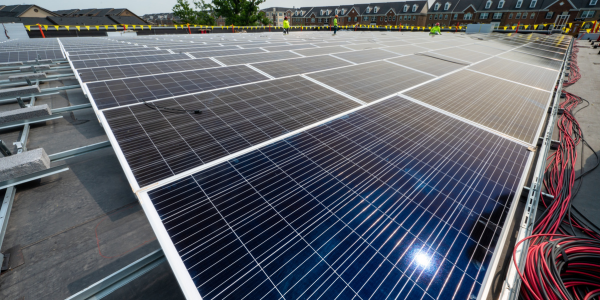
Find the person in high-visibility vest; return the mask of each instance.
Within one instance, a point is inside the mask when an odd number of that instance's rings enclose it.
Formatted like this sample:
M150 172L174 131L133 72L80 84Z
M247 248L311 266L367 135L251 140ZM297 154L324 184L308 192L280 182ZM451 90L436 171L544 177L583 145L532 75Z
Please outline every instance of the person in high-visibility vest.
M430 36L433 37L436 35L441 35L440 23L436 23L434 27L432 28L431 28L430 32Z
M337 17L338 19L338 15L335 15L334 19L333 20L333 28L334 32L333 35L336 35L338 27L337 22L338 22Z
M289 27L290 27L287 16L284 18L283 27L283 31L284 35L287 34L289 34Z

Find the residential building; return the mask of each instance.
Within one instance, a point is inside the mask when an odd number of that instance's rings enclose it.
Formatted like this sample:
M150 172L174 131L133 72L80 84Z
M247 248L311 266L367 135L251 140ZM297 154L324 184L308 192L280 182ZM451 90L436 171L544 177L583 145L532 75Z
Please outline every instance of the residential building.
M287 16L291 26L294 23L291 19L292 13L296 11L295 6L294 8L274 7L269 7L271 8L262 9L260 10L266 13L266 17L273 21L271 23L275 26L283 26L283 22L285 17Z
M135 25L143 25L147 24L144 20L127 9L122 8L120 9L109 8L101 9L75 9L55 11L51 11L36 5L22 5L9 5L11 6L0 5L0 23L22 23L26 25L104 25L122 24Z

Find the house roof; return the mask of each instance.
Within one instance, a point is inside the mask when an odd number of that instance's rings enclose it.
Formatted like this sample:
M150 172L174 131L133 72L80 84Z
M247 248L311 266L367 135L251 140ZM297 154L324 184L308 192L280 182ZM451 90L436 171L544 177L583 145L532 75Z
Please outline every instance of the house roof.
M61 16L67 16L71 15L76 12L80 10L78 9L70 9L66 10L61 10L55 11L53 12Z
M9 6L4 6L0 11L0 17L18 17L26 11L30 9L30 8L35 5L7 5Z
M590 5L591 1L589 0L570 0L576 7L583 10L584 9L594 9L592 8L600 9L600 3L598 3L595 5ZM553 1L549 1L548 3L544 3L544 8L552 4L549 2L555 2Z
M275 11L295 11L295 9L294 8L284 7L268 7L270 8L261 9L261 11L266 11L264 12L270 11L274 11L275 8Z
M116 24L115 22L107 17L104 16L100 17L96 17L83 16L79 17L48 17L47 19L51 21L54 25L109 25Z
M117 16L109 15L108 18L112 19L115 23L119 24L134 25L147 25L148 23L141 19L135 16Z
M23 17L25 18L17 17L0 17L0 23L21 23L25 25L35 25L39 23L39 24L44 25L55 25L46 18L37 18Z

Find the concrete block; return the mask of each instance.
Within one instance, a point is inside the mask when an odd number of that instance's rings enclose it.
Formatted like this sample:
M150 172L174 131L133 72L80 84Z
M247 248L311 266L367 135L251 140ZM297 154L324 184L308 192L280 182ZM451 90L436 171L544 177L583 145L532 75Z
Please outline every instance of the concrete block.
M14 82L24 82L26 79L35 80L45 79L46 77L46 73L30 73L32 74L14 75L8 77L9 81Z
M5 63L0 63L0 67L18 66L23 65L23 63L24 62L3 62Z
M0 98L6 98L15 97L15 98L19 96L28 95L36 93L40 93L41 91L38 85L33 85L31 86L26 86L14 88L6 89L0 89Z
M49 105L44 104L44 105L22 108L8 111L0 112L0 124L33 118L35 117L46 116L51 115L51 111L48 106Z
M36 149L27 151L6 157L0 158L0 182L31 174L37 172L49 169L50 167L50 160L43 148Z
M34 70L34 68L39 71L40 70L49 70L50 68L50 66L48 65L34 65L30 66L25 66L20 68L20 71L23 72L30 72Z

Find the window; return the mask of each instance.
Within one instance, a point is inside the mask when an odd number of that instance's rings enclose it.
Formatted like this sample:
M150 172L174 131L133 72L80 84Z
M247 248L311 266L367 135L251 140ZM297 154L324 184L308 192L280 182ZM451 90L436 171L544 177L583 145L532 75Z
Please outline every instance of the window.
M472 18L472 13L468 13L466 14L465 14L463 19L466 20L471 20Z
M553 16L554 12L547 12L545 19L551 19Z
M520 19L521 15L521 13L517 13L516 12L515 19Z
M324 12L322 11L324 10L320 10L320 16L322 16Z
M530 19L534 19L535 15L535 13L531 13L530 18Z
M354 21L357 22L358 20L358 18L356 17L354 17Z
M489 14L490 13L480 13L479 19L480 19L484 20L488 18Z
M396 21L396 17L394 17L396 16L392 17L392 21Z
M338 12L338 9L335 9L335 13L337 16Z
M409 16L405 15L404 16L403 20L407 20L407 17Z
M371 16L371 21L374 22L376 21L376 17L374 15L372 18Z
M363 21L368 21L368 17L366 16L364 16L363 19Z
M502 13L494 13L492 18L495 20L503 18L502 17Z
M458 14L454 14L454 15L453 19L456 20L458 19Z
M530 8L534 8L536 6L537 2L537 0L532 0L530 4Z
M448 15L446 15L448 14L444 15L444 20L447 20L448 19Z
M351 17L348 17L348 22L352 21L351 20Z
M403 12L407 12L409 8L409 5L405 5L403 11Z
M590 0L590 4L588 5L592 6L597 4L597 0Z
M379 9L379 7L375 6L374 9L374 13L377 13Z
M370 13L371 9L370 7L367 7L366 10L367 13Z
M282 16L282 13L277 14L280 16Z
M315 18L312 18L311 21L313 23L315 23Z
M522 15L522 19L527 19L527 13L523 13Z
M429 20L432 20L433 16L434 15L429 15Z
M412 8L412 12L416 12L418 7L418 5L414 4ZM415 20L416 16L413 16L413 20Z
M505 1L503 0L501 0L498 5L499 10L500 9L503 8L503 7L505 3Z
M448 2L444 5L444 10L449 10L451 4Z
M595 12L593 11L582 11L581 18L591 18L593 17Z
M512 19L513 16L512 12L510 15L509 13L508 19Z
M436 3L434 7L434 11L440 10L439 9L441 5L440 3Z
M416 16L412 16L412 20L415 21L416 21Z
M492 1L487 1L485 7L485 9L490 9L491 5L492 5Z

